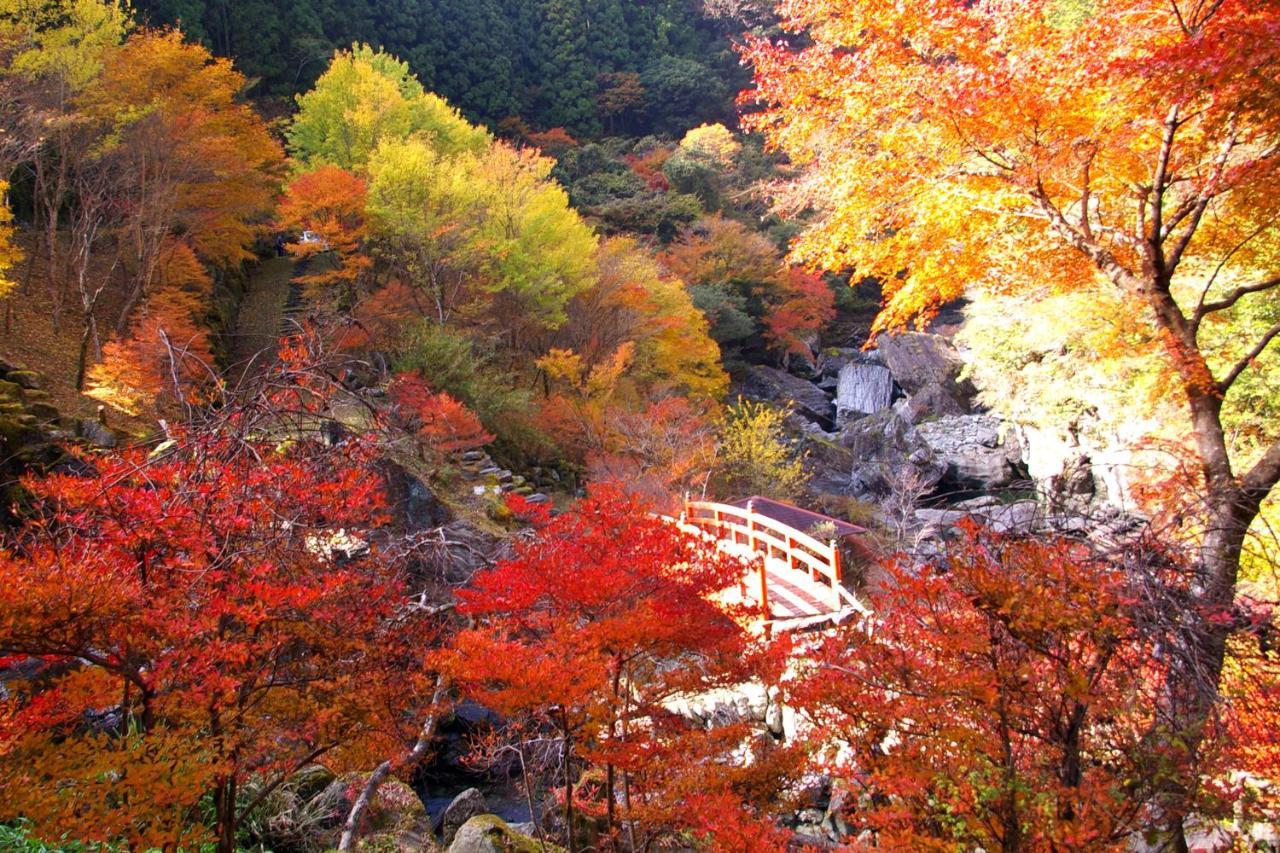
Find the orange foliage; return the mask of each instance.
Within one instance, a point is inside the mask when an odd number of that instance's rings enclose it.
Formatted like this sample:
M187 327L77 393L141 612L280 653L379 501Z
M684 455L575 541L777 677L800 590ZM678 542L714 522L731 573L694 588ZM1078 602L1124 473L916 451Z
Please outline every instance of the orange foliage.
M780 351L786 356L798 355L812 362L816 356L814 345L822 328L834 319L836 313L834 295L822 277L791 266L780 276L778 289L771 299L764 317L765 335L771 347Z
M445 456L481 447L493 441L493 436L485 431L476 415L447 393L434 393L423 379L413 374L402 373L395 377L388 388L388 396L395 406L395 417L414 432L423 451L437 457Z
M558 157L566 151L578 146L579 142L562 127L557 127L541 132L528 133L527 140L528 144L538 149L549 156Z
M205 321L208 309L207 298L212 285L209 275L189 245L175 240L167 244L161 260L154 294L147 301L125 338L104 345L102 361L88 371L88 395L134 416L163 402L194 402L202 397L202 389L214 380L214 357L211 336Z
M251 259L250 246L261 229L262 218L271 210L283 153L258 115L240 98L247 81L226 59L214 59L204 47L185 42L180 33L140 30L108 58L99 81L84 94L84 110L114 127L121 179L128 189L122 203L130 206L127 230L138 245L141 262L146 265L152 254L146 250L154 230L162 235L180 233L203 260L223 266Z
M348 299L352 296L362 277L372 266L372 258L363 251L367 228L365 213L367 186L363 179L336 166L324 165L295 177L287 186L276 214L280 230L313 232L317 239L307 243L298 242L290 244L289 251L299 257L316 259L317 270L299 278L302 283L319 287L337 287ZM315 256L332 251L337 263L329 264Z

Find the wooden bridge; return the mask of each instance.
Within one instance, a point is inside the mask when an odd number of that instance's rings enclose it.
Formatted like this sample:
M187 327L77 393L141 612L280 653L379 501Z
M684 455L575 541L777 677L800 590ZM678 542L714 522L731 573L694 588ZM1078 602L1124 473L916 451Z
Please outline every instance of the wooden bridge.
M839 540L833 537L824 541L759 511L755 500L747 501L745 506L686 500L679 522L683 528L716 537L725 551L752 560L752 570L740 583L738 592L745 600L757 606L766 629L776 627L784 629L829 621L839 621L856 614L868 614L866 608L844 585L845 566ZM797 512L820 519L816 514Z

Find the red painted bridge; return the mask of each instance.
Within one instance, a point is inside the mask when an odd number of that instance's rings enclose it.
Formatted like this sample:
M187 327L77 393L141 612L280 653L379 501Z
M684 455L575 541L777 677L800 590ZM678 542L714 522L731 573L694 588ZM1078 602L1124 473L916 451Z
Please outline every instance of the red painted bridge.
M758 608L765 627L786 629L867 614L866 608L846 586L846 550L865 556L866 550L857 540L864 531L849 524L774 501L753 497L740 505L686 500L679 522L682 527L715 537L726 552L749 559L753 567L739 585L738 595ZM815 528L833 536L824 540L813 535ZM797 524L806 524L807 530L798 529Z

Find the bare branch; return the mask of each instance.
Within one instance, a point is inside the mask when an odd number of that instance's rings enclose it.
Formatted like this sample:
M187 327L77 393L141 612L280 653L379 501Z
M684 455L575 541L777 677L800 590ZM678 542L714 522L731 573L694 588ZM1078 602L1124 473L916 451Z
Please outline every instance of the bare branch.
M1270 328L1258 341L1248 354L1241 358L1218 384L1218 389L1221 394L1225 395L1243 372L1261 355L1276 337L1280 335L1280 322Z

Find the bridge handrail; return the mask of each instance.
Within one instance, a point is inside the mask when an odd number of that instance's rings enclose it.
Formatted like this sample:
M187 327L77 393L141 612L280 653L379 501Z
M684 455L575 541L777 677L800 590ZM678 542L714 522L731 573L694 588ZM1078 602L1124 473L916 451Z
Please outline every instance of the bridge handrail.
M835 540L824 543L812 536L768 516L755 512L750 503L746 508L706 501L686 501L682 520L699 527L711 527L734 534L734 542L738 535L745 535L752 550L761 551L759 545L764 544L764 554L772 556L774 550L781 551L789 566L796 568L799 562L808 568L811 579L817 581L820 574L830 587L835 609L851 606L861 609L861 604L843 586L843 570L840 550Z

